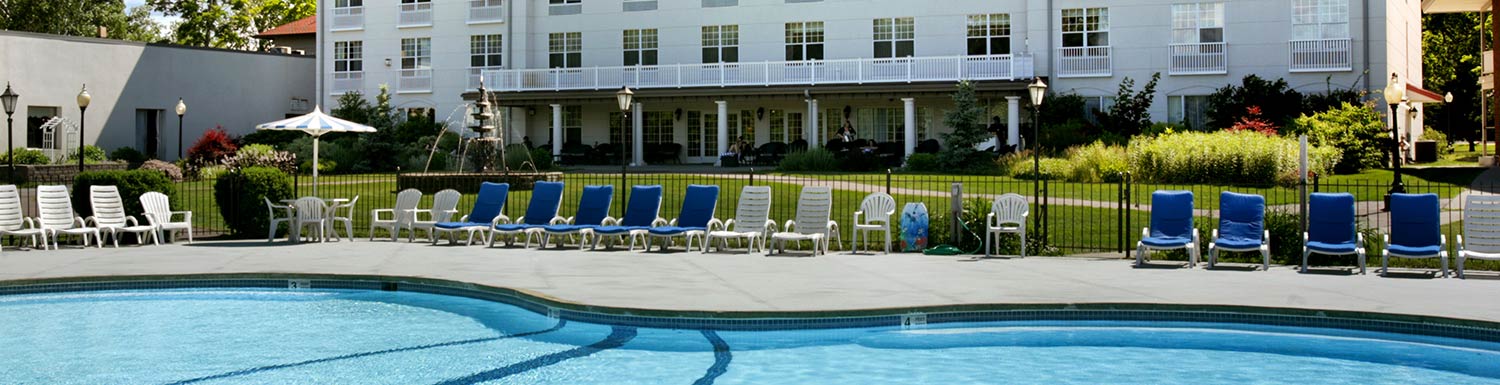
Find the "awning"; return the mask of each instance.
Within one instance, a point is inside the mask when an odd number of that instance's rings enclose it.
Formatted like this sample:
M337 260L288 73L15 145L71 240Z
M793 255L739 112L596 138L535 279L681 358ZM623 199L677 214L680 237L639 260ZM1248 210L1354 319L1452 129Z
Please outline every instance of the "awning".
M1421 4L1423 13L1429 14L1436 13L1482 12L1488 12L1492 6L1491 0L1423 0Z
M1441 103L1445 102L1444 96L1432 91L1421 88L1410 84L1406 84L1406 94L1407 100L1411 103Z

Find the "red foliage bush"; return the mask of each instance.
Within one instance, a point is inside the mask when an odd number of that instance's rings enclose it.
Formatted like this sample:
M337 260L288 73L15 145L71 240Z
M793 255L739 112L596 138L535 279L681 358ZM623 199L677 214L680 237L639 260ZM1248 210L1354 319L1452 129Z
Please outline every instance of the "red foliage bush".
M227 132L220 125L215 128L207 131L188 149L187 154L189 162L196 164L216 163L222 159L231 156L237 151L237 147Z
M1262 117L1261 107L1252 105L1246 108L1247 112L1246 116L1242 117L1230 127L1226 130L1231 131L1251 130L1269 136L1276 136L1278 127L1268 120Z

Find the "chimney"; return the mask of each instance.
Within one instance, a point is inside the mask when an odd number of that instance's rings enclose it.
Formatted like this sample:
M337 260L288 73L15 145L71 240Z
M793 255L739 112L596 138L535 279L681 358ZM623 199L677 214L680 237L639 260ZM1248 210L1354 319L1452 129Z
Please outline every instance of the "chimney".
M108 32L106 27L102 26L98 26L98 37L101 38L108 38Z

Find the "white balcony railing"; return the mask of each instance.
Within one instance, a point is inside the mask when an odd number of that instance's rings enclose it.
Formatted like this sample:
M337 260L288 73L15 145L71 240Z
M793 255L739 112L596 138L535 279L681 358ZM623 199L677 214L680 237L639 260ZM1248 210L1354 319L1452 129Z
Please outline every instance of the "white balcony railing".
M430 92L432 88L432 69L402 69L399 74L398 91L402 93L421 92Z
M486 67L471 67L468 71L468 78L467 89L474 90L479 87L482 77L485 71L491 71L503 68L499 66L488 66Z
M1169 75L1227 74L1227 60L1225 43L1221 42L1214 43L1199 43L1173 44L1169 45L1170 60Z
M498 22L503 21L503 7L497 6L471 6L469 10L468 23L475 23ZM481 1L476 1L476 3L484 3Z
M338 7L333 9L333 13L331 25L331 30L357 30L363 28L364 20L364 16L363 7Z
M1057 49L1057 67L1056 72L1058 77L1106 77L1112 75L1112 66L1111 47L1107 46L1097 47L1066 47Z
M333 92L337 94L340 94L352 91L359 91L363 90L363 84L364 76L363 72L334 72Z
M1293 40L1289 42L1289 66L1291 72L1313 72L1346 71L1352 70L1352 61L1351 40L1347 38L1335 39Z
M499 91L576 90L612 89L625 85L635 88L660 88L840 84L891 83L970 80L1007 80L1028 79L1033 76L1032 56L1021 54L1016 55L925 57L807 61L761 62L581 68L486 70L484 76L487 88Z
M398 27L409 27L432 26L432 3L427 2L421 3L399 4Z

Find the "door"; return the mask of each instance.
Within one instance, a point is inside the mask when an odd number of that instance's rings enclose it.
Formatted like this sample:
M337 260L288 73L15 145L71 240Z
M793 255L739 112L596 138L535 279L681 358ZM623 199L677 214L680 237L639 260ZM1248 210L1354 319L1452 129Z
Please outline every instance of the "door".
M160 138L162 110L148 109L137 109L136 120L136 139L134 148L139 150L148 157L154 159L162 159Z
M716 161L718 156L717 145L717 113L705 113L701 111L687 111L688 143L686 149L686 162L693 163L712 163Z

